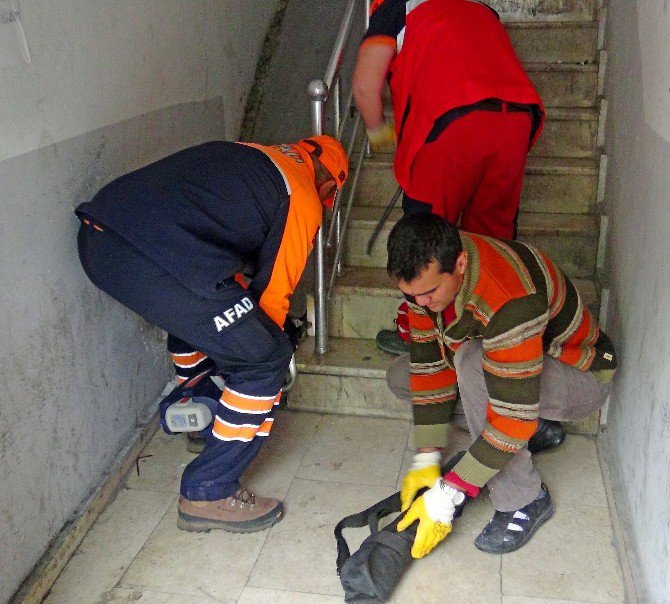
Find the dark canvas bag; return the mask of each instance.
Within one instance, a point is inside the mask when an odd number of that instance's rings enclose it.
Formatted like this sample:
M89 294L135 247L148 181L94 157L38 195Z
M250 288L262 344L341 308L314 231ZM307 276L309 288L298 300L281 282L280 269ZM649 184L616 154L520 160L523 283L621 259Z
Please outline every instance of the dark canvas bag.
M386 602L412 561L411 550L418 526L418 522L413 523L403 531L397 532L397 525L405 514L401 514L383 529L379 531L379 523L381 519L393 513L400 512L401 504L399 491L363 511L343 518L337 525L334 532L337 543L337 571L345 592L345 601L361 603ZM342 533L344 528L360 528L367 525L372 533L363 542L358 550L352 554ZM449 460L441 469L443 474L451 470L461 458L464 452L460 452ZM462 511L463 504L457 508L454 518L458 517ZM417 493L417 497L426 490L423 489Z
M417 529L418 523L414 523L404 531L397 532L396 527L403 514L382 530L379 530L379 521L384 517L400 510L400 493L395 494L358 513L343 518L337 525L334 532L337 542L337 570L344 589L346 602L385 602L392 592L412 560L410 552ZM342 534L343 528L358 528L368 525L371 533L354 554L350 554L348 546Z

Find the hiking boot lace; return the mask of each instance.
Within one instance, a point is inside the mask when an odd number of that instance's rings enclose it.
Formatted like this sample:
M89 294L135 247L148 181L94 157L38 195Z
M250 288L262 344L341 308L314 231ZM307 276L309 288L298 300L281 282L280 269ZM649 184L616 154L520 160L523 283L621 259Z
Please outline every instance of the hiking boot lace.
M249 491L245 488L240 488L234 495L230 497L231 502L230 505L234 508L237 504L240 508L244 508L247 504L252 510L255 505L255 495Z

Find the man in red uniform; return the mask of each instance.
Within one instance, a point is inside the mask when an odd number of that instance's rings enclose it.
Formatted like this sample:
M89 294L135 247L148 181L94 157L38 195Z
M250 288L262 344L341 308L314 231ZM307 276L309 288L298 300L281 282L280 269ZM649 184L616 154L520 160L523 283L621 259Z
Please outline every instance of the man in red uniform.
M403 208L405 212L433 212L471 232L507 239L515 238L516 221L527 154L540 134L544 117L542 102L519 62L497 13L483 3L469 0L385 0L376 6L359 52L353 80L355 101L364 121L373 150L387 148L398 140L393 172L404 193ZM396 354L407 352L395 332L384 331L377 337L380 348ZM384 119L382 93L386 80L390 87L395 126ZM406 315L399 315L400 329L406 322ZM402 333L406 342L409 332Z
M82 222L79 237L79 253L84 270L95 285L138 314L169 333L168 346L183 381L209 368L226 383L216 395L215 419L207 432L204 450L183 470L178 511L178 527L192 532L219 528L236 532L259 531L280 520L283 504L276 499L253 495L238 482L268 436L293 350L284 328L290 297L302 273L315 235L322 221L322 203L330 207L336 190L342 187L348 175L348 160L340 142L328 136L316 136L296 143L270 146L214 141L188 148L121 177L105 186L91 201L78 206L76 212ZM245 288L235 277L242 271L251 277Z

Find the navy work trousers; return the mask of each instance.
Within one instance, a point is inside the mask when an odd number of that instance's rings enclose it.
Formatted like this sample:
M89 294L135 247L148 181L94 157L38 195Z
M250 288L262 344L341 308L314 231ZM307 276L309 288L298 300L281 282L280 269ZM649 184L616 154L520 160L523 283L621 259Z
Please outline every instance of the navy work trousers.
M210 433L203 452L184 469L181 485L181 495L192 501L210 501L225 498L235 493L239 487L239 478L258 452L268 434L275 408L272 399L280 393L293 350L288 338L258 305L251 295L232 279L224 281L214 298L205 298L192 292L121 237L106 229L82 223L78 239L80 259L85 272L93 283L112 297L150 322L191 345L214 361L217 372L224 380L233 404L226 404L223 395L218 407L216 424L222 426L219 436Z

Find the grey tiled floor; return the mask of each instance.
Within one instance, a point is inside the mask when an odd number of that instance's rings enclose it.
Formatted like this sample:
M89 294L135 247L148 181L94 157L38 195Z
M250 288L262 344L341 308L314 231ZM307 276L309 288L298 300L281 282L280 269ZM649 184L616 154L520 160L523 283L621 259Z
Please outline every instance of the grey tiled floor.
M176 503L181 471L193 456L186 452L183 436L169 437L158 431L139 461L139 476L134 469L117 498L99 518L51 590L47 603L135 602L169 604L217 602L317 604L343 602L343 593L335 572L334 524L343 516L361 510L396 490L411 456L409 449L410 425L407 421L322 415L284 411L280 413L268 442L245 476L245 483L260 493L285 499L285 518L269 531L245 535L222 532L190 533L176 529ZM560 449L538 457L537 463L556 503L556 514L522 550L503 556L480 553L471 543L493 512L485 494L472 502L447 539L429 556L412 564L393 597L393 603L463 602L513 604L611 603L624 601L623 580L613 542L611 522L594 440L571 435ZM468 435L457 429L452 434L452 451L465 447ZM355 548L365 536L364 529L349 529L345 534Z

